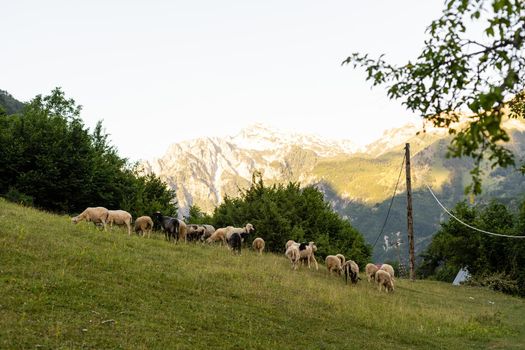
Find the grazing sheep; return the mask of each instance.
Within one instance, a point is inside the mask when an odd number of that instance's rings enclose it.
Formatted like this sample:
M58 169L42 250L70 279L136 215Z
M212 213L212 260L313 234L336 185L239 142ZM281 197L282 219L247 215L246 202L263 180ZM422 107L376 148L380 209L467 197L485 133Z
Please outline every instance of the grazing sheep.
M227 241L233 233L239 233L243 242L247 235L255 231L255 230L252 224L248 223L245 227L239 228L231 226L228 226L224 228L220 228L215 231L205 242L210 243L221 240L226 245Z
M109 210L109 213L107 222L112 228L113 224L120 225L126 225L128 229L128 235L131 235L131 226L132 218L131 214L126 211L122 210Z
M388 264L382 264L380 268L380 270L383 270L389 273L393 281L394 281L395 278L394 274L394 270L392 266Z
M291 266L293 270L296 270L300 260L300 255L298 245L292 244L287 249L285 253L285 254L288 258L290 260Z
M187 226L187 231L186 236L188 241L196 241L201 240L201 238L205 233L206 229L203 225L189 224Z
M172 237L176 242L179 234L179 221L175 218L167 216L163 216L160 212L156 212L152 215L159 224L164 231L166 240L170 241Z
M223 228L220 228L214 231L206 240L207 243L210 243L218 241L222 243L225 243L226 241L226 237L227 227Z
M345 275L345 283L349 282L348 281L349 276L351 281L355 285L356 284L360 278L359 277L359 266L352 260L347 260L343 266L343 268Z
M216 231L214 227L212 225L204 224L205 225L201 225L205 228L205 231L203 235L201 236L200 240L203 242L207 239Z
M232 233L238 233L241 237L242 242L244 242L245 238L250 234L254 232L255 230L252 224L248 223L247 223L245 227L240 228L229 226L227 227L226 238L227 240Z
M342 264L340 258L337 256L332 255L328 255L325 259L325 264L329 274L330 276L332 273L332 271L334 271L339 275L341 275L343 271Z
M142 233L143 238L146 234L148 234L148 238L150 237L152 229L153 229L153 222L150 216L141 216L135 220L134 229L135 233Z
M304 243L299 243L301 244L296 243L291 246L298 246L301 261L306 260L309 269L310 269L312 260L315 264L316 270L318 270L318 264L315 258L314 254L317 250L317 248L314 243L315 242L309 242L308 244Z
M394 292L394 282L391 276L387 271L381 269L376 272L375 277L376 280L379 286L379 291L382 291L383 285L385 288L386 293L390 291Z
M285 252L292 244L296 244L297 243L293 240L288 240L285 245Z
M365 270L367 277L368 282L370 283L372 280L375 281L375 276L376 272L380 269L374 264L370 263L368 263L365 268Z
M88 222L91 221L96 225L100 223L102 224L104 230L106 230L106 225L108 221L108 217L109 213L108 209L101 207L87 207L82 213L77 216L72 218L72 222L76 224L81 221L84 220Z
M262 238L258 237L257 238L256 237L252 243L253 250L254 249L261 256L265 247L265 242Z
M184 240L184 242L187 242L187 226L185 222L181 220L177 220L179 224L178 237L179 240Z
M235 253L235 251L239 254L241 254L241 248L242 240L241 235L237 232L233 232L232 234L228 236L226 241L229 248L230 247Z
M341 266L343 266L345 264L346 260L345 256L342 254L336 254L335 256L339 258L341 262Z

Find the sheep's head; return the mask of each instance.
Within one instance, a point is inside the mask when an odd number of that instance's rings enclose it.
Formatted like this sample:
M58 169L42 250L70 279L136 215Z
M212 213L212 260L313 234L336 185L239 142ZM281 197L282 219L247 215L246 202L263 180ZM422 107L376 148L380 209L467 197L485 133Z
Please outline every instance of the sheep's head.
M160 222L162 219L162 215L160 211L158 211L152 214L153 219L154 219Z
M252 224L248 223L247 223L245 227L246 233L249 234L255 232L255 229Z
M78 221L78 216L76 217L71 218L71 221L75 224L77 224L79 220Z

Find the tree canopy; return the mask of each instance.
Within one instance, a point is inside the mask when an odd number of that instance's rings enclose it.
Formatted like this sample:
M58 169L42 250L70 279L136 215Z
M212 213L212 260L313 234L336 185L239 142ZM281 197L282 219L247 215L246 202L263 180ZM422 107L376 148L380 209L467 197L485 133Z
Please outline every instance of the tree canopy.
M432 277L443 281L452 282L459 269L466 267L473 276L473 280L505 292L525 296L525 239L508 238L493 236L473 230L451 218L451 219L441 224L441 229L436 233L427 249L421 254L423 260L418 270L423 277ZM525 234L525 199L521 204L519 210L515 213L510 212L507 207L494 200L485 206L470 207L464 202L458 203L452 212L459 219L480 229L501 234L521 236Z
M22 113L12 115L0 114L0 194L9 199L56 212L77 213L89 206L104 206L110 209L122 209L131 212L133 216L148 215L157 210L174 215L177 209L173 202L175 195L160 179L152 175L142 176L137 170L137 166L120 157L114 147L110 144L100 121L92 132L85 127L80 117L81 107L72 99L67 99L62 89L56 88L47 96L38 95L22 109Z
M469 156L476 161L471 173L473 183L466 189L476 194L481 193L481 162L487 159L492 167L504 167L515 166L515 155L503 145L511 138L502 127L502 120L508 113L506 106L514 98L511 117L524 119L525 57L525 3L521 0L447 0L441 17L432 22L426 31L428 37L419 56L403 65L389 64L382 56L371 59L368 54L354 53L342 62L366 69L366 78L374 86L381 85L386 87L389 98L400 99L407 109L417 113L437 127L446 127L453 136L449 149L449 155L453 157ZM458 122L465 113L469 113L467 125ZM481 26L483 33L477 36L476 30Z
M237 198L226 198L214 211L210 221L215 227L224 227L230 225L241 227L249 223L253 224L256 230L255 235L262 237L265 241L267 250L280 253L284 252L285 243L290 239L300 242L314 241L318 248L317 255L323 258L327 255L340 253L353 260L362 266L370 260L371 248L365 241L363 237L348 221L341 218L324 200L323 193L313 187L300 188L300 184L291 182L286 185L280 184L268 186L264 185L261 174L255 173L250 187ZM203 219L203 214L197 209L190 210L190 218ZM250 241L256 237L250 237Z

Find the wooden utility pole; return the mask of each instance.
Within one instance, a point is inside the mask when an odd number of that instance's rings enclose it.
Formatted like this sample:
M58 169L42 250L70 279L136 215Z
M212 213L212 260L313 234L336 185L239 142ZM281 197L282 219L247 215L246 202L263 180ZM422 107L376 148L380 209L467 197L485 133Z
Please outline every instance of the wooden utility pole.
M414 244L413 226L412 203L411 175L410 166L410 144L406 142L405 149L406 175L407 204L407 228L409 244L409 259L410 278L412 281L415 280L415 267Z

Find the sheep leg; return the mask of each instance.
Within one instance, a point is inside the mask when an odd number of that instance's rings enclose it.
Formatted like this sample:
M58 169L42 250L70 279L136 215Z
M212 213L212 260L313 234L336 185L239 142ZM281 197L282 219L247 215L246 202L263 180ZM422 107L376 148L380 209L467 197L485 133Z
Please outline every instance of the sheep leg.
M314 256L312 254L311 259L314 261L315 265L317 271L318 269L318 264ZM310 261L309 262L310 264Z

